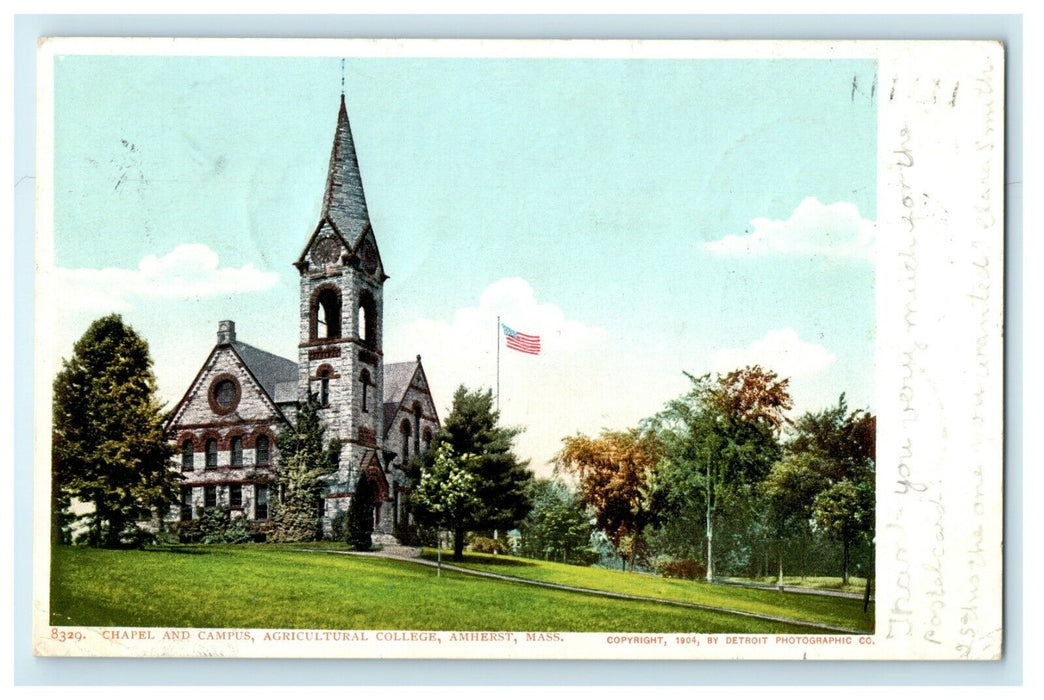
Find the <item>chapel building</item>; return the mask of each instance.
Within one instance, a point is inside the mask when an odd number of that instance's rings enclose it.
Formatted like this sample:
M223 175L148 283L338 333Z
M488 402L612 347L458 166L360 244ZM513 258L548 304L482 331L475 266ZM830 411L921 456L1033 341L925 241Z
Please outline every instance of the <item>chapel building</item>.
M327 479L320 510L324 532L331 534L335 518L346 512L360 474L371 480L376 496L374 519L376 539L389 535L404 516L402 497L411 488L403 468L413 455L425 453L440 425L419 354L414 361L385 364L383 350L383 286L387 277L368 212L356 151L342 94L319 221L294 265L300 276L298 357L296 361L276 356L239 340L233 320L219 321L216 343L186 393L173 410L164 428L179 450L175 468L182 472L181 504L170 517L186 521L199 516L202 508L228 508L234 516L263 521L270 517L279 458L276 442L280 431L294 424L297 406L314 396L326 429L326 439L338 438L342 446L338 470Z

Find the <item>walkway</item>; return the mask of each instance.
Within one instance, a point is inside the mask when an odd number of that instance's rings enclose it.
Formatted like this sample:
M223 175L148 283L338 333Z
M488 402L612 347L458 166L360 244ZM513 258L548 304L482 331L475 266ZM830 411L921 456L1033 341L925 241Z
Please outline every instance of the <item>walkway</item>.
M785 585L782 590L787 593L794 593L862 600L865 598L864 593L841 591L830 589L819 589ZM757 583L741 580L719 579L714 582L723 585L748 588L771 590L780 590L776 584L766 583ZM870 602L874 602L874 596L870 595Z
M466 568L443 562L440 567L444 570L472 576L494 579L509 582L602 597L655 603L728 614L812 628L831 633L848 634L868 634L868 630L859 630L796 619L738 610L690 602L585 588L529 579ZM399 560L432 567L439 567L438 562L420 557L421 549L416 547L394 546L386 546L382 551L365 552L325 549L302 549L298 551L320 552L358 556L372 556Z

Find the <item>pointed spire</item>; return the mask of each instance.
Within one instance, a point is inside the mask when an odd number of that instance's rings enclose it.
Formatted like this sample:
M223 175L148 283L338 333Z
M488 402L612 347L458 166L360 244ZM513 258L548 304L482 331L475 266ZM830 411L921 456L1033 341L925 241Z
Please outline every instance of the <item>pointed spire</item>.
M343 235L350 236L358 234L369 221L368 214L357 157L346 108L345 97L342 92L335 136L331 154L322 212L324 217L330 217Z

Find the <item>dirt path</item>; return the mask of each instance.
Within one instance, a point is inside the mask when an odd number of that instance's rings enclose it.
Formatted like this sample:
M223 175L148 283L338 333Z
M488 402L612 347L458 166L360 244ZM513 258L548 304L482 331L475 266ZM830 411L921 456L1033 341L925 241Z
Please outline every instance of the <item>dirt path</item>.
M846 634L868 634L867 630L852 629L797 619L738 610L696 603L572 586L470 569L443 562L440 567L445 571L509 582L608 598L648 602L740 616L813 628L824 632ZM371 552L356 552L340 550L314 549L303 549L298 551L321 552L357 556L371 556L406 561L434 568L439 566L437 562L420 557L421 548L394 546L387 546L384 550Z
M783 587L784 592L862 600L864 599L864 594L855 592L841 591L829 589L806 588L804 587L787 585ZM727 579L714 582L720 585L769 590L779 590L778 585L766 583L764 584L746 581L730 580ZM870 602L874 602L874 596L870 595Z

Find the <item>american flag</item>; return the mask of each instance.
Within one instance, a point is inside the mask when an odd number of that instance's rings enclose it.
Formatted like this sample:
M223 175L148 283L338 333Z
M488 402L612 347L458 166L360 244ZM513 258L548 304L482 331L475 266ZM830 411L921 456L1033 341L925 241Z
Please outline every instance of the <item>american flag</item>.
M506 340L506 344L508 348L525 353L535 355L540 353L540 336L536 335L530 335L518 332L502 323L502 329Z

